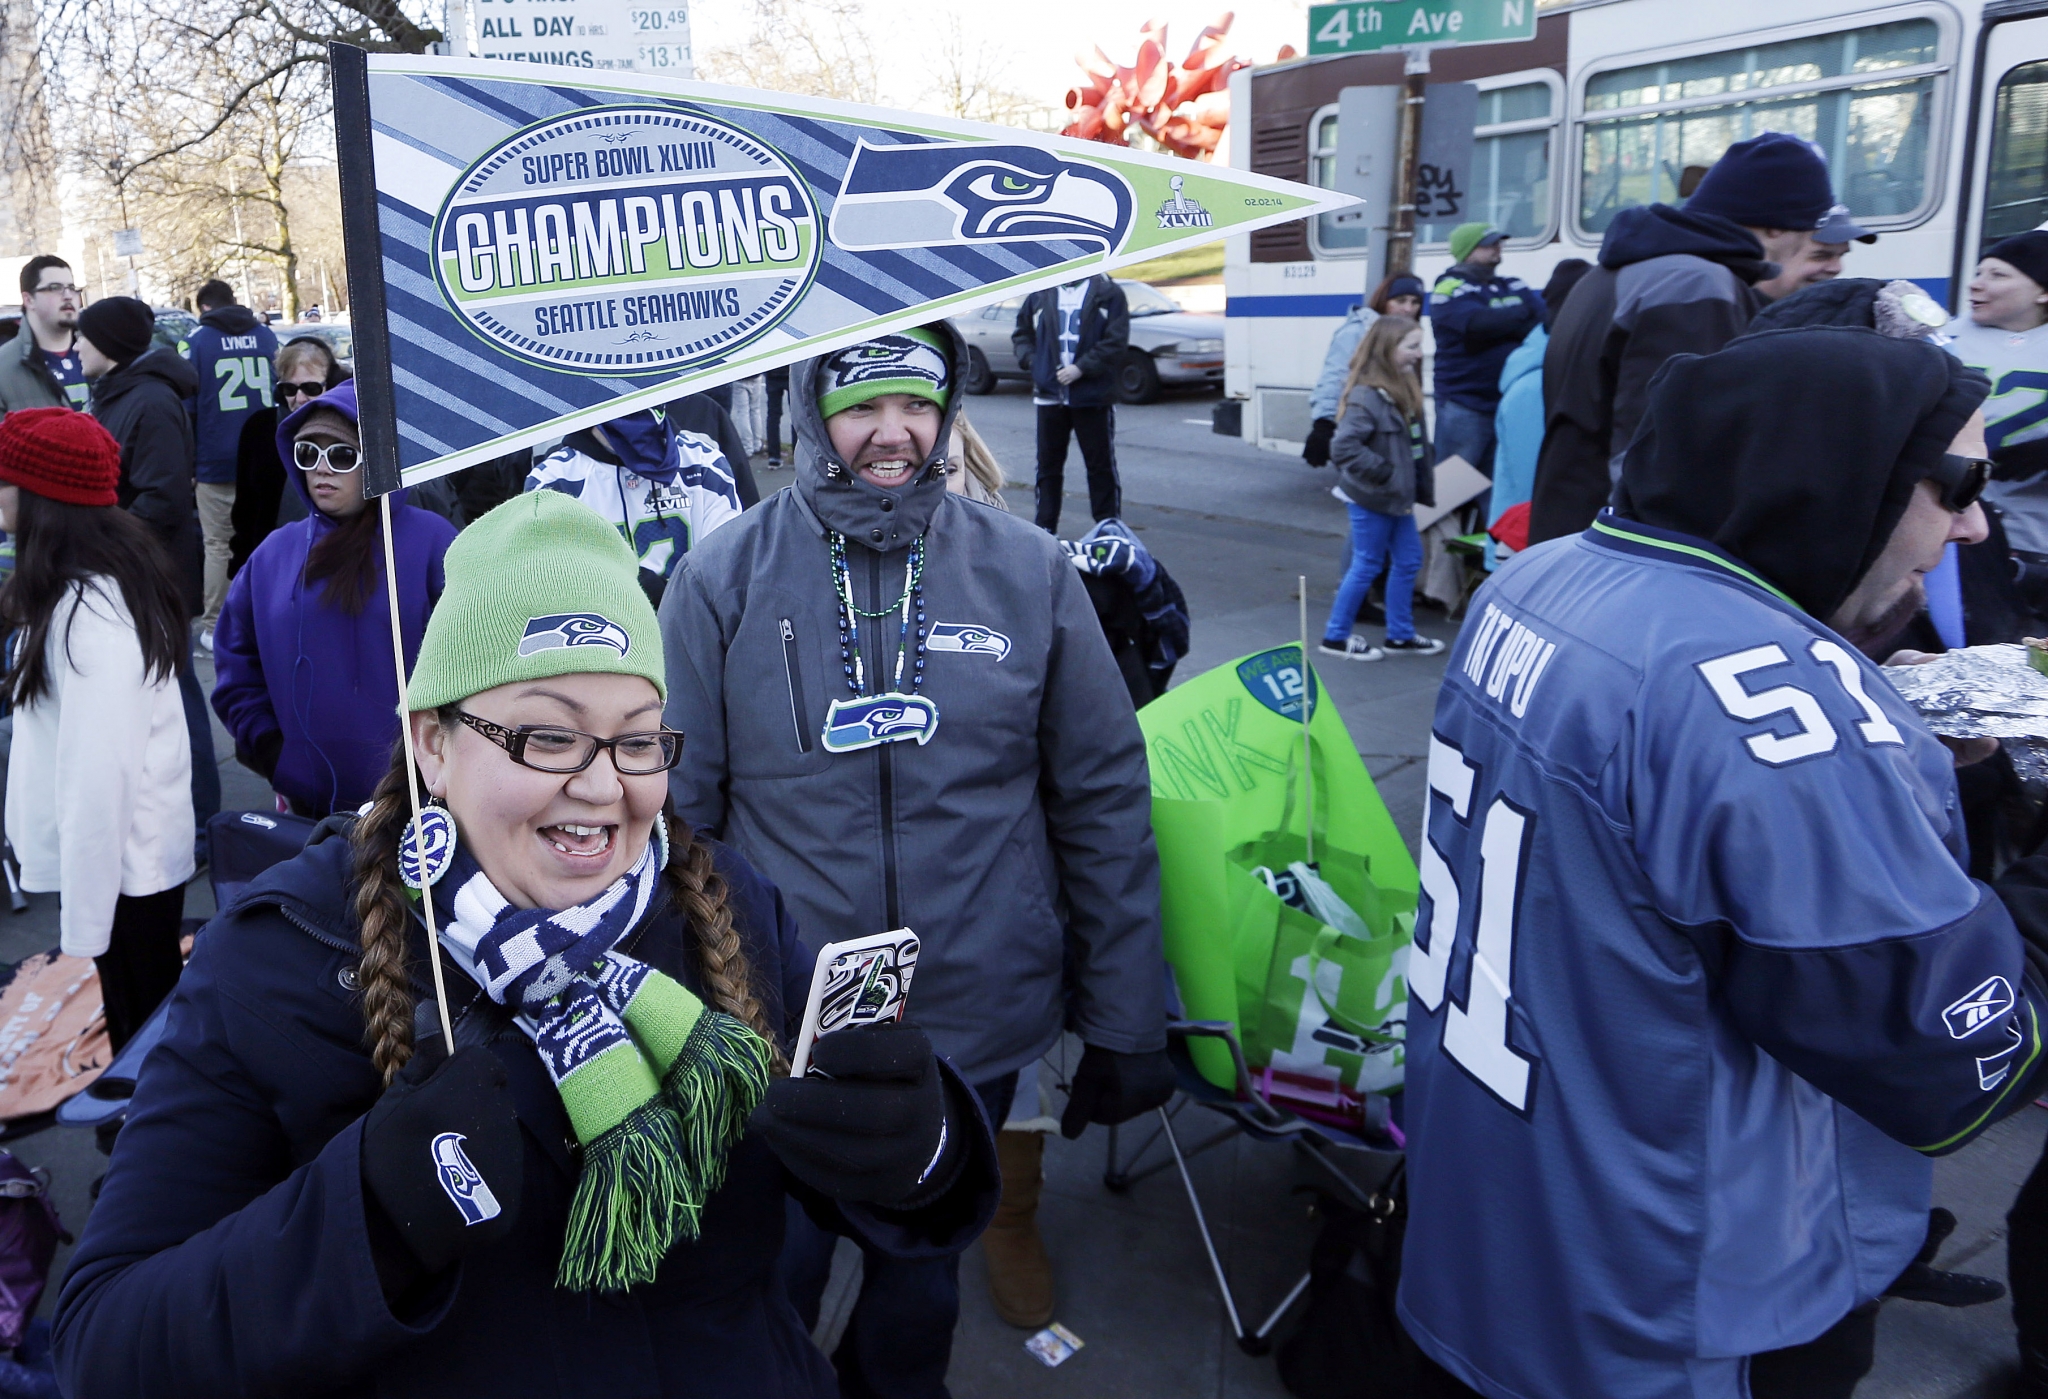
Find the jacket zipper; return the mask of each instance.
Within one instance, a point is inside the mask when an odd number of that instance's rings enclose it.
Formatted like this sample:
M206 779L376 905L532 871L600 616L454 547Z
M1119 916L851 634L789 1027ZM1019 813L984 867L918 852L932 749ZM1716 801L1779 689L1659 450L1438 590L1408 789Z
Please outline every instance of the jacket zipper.
M796 636L791 618L780 619L780 632L794 728L800 752L807 754L812 750L812 738L806 726L808 704L802 683Z
M881 830L886 921L883 930L892 930L902 926L893 810L894 802L893 744L883 743L877 747L879 812ZM870 600L881 600L881 553L869 550ZM884 661L877 659L877 691L887 682L887 673L880 668ZM887 646L883 646L878 654L893 660Z

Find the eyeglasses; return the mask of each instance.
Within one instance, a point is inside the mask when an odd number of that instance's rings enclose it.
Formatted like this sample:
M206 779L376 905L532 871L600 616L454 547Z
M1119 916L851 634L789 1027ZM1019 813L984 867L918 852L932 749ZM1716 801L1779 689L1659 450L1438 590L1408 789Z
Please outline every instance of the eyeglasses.
M297 382L281 381L275 386L279 395L285 397L317 397L324 393L326 387L323 382L315 381Z
M82 295L82 289L76 285L66 284L50 284L36 287L34 290L35 294L50 293L59 293L72 296Z
M1979 500L1995 469L1994 463L1987 459L1944 453L1939 465L1925 478L1939 487L1942 505L1952 512L1962 513Z
M332 473L347 474L356 471L361 463L361 452L357 447L343 442L330 443L325 448L310 440L298 440L293 445L294 464L302 471L311 472L324 464Z
M608 739L560 727L541 725L502 726L458 710L460 721L507 751L513 762L541 771L563 774L578 773L590 766L600 750L610 750L615 770L622 775L649 775L672 770L682 757L684 735L671 730L628 733Z

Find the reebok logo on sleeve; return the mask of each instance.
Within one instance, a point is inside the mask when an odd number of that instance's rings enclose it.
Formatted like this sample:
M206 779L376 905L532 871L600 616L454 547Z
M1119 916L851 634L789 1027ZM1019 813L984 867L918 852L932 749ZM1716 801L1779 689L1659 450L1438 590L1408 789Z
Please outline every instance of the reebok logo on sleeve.
M2011 1011L2015 1003L2014 993L2006 978L1994 975L1947 1007L1942 1013L1952 1038L1962 1039L2001 1019Z

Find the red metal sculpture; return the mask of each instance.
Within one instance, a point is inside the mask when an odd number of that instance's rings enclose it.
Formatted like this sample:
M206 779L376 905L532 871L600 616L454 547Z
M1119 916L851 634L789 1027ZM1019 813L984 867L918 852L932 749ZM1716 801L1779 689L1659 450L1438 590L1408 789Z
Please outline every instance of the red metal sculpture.
M1061 134L1113 144L1131 144L1131 133L1137 130L1172 153L1192 159L1211 160L1230 116L1227 82L1231 73L1250 64L1248 60L1224 55L1223 45L1235 15L1226 11L1217 22L1203 29L1185 58L1177 67L1166 57L1167 25L1155 19L1142 27L1135 61L1127 66L1112 62L1099 46L1075 58L1085 75L1083 84L1068 91L1065 102L1073 117ZM1281 61L1295 56L1291 46L1281 50Z

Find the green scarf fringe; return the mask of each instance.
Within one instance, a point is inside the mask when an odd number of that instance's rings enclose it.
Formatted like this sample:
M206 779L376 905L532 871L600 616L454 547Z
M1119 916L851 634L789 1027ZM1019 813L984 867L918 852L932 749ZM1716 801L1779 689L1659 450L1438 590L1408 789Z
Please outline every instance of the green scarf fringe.
M557 1285L572 1291L619 1291L653 1280L664 1257L679 1239L696 1240L702 1206L725 1181L727 1148L744 1134L749 1116L764 1095L769 1082L770 1050L764 1038L738 1019L706 1007L664 1077L660 1097L648 1101L585 1147L558 1268Z
M683 1128L685 1171L701 1190L700 1202L724 1184L727 1148L744 1135L750 1115L765 1094L769 1082L770 1052L767 1042L748 1025L734 1017L707 1007L664 1077L661 1096L678 1114ZM685 1236L696 1238L694 1216Z

